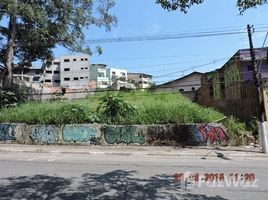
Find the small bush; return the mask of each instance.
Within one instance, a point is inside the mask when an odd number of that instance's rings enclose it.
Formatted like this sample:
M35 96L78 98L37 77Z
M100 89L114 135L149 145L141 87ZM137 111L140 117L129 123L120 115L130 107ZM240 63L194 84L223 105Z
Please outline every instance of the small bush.
M128 117L135 113L135 107L130 104L121 97L119 95L113 94L108 94L101 98L101 101L99 107L98 105L97 112L98 112L103 116L104 116L103 120L108 119L109 121L107 122L110 122L114 124L116 123L120 123L124 117Z
M19 90L15 90L11 91L0 90L0 109L4 107L8 108L11 107L15 107L17 106L25 100L24 96L23 95Z
M246 124L241 122L237 119L232 116L228 118L227 118L224 124L228 131L228 133L230 140L230 145L236 145L234 146L241 145L245 145L246 143L246 128L247 130Z

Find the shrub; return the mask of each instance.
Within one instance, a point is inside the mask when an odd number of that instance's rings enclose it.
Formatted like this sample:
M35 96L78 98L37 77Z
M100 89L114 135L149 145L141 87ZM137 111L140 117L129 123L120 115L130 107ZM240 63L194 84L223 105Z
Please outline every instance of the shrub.
M25 99L22 93L21 92L21 91L14 89L15 90L11 91L0 90L0 108L6 107L6 108L10 107L14 107L18 106L18 104L22 103Z
M122 122L122 118L127 117L134 114L136 110L137 109L122 98L124 97L120 97L120 96L113 93L112 94L108 94L102 97L101 100L101 101L97 109L97 112L104 116L104 119L108 119L108 122L110 122L114 124L116 123L120 123L121 120Z
M237 119L232 116L225 120L224 124L228 131L229 139L230 137L230 145L242 145L246 144L246 124L241 122Z

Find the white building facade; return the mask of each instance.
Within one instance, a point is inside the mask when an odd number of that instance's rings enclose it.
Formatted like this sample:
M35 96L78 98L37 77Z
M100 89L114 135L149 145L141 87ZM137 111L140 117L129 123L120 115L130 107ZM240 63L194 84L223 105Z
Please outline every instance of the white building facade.
M51 65L46 67L45 70L43 81L44 84L47 85L72 89L81 89L87 87L89 82L89 67L90 69L89 62L89 56L87 55L76 55L72 56L63 56L59 58L53 60L53 61Z
M127 75L127 70L123 69L113 68L109 68L111 69L107 69L107 76L109 79L109 85L111 85L117 80L123 81L127 81L128 80Z
M107 68L106 70L107 65L103 64L91 64L90 67L90 80L96 82L96 87L99 88L104 89L108 87L110 82L108 77L107 76L106 71L107 73Z

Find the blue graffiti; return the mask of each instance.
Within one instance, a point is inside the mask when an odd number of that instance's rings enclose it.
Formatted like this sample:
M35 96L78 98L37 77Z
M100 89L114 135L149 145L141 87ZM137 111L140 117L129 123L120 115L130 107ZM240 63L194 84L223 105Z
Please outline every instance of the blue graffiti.
M70 141L77 142L86 142L90 141L90 139L96 136L96 129L91 127L85 126L65 126L63 130L63 140L67 142L72 142Z
M55 128L52 126L37 126L32 129L31 137L34 142L34 143L38 143L53 144L56 142L56 138L57 134Z
M16 140L15 135L15 131L16 125L6 124L0 124L0 141L12 140Z

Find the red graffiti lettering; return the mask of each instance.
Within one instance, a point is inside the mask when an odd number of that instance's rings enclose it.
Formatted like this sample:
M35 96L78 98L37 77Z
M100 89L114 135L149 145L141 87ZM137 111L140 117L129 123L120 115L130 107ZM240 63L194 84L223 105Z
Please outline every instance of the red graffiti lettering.
M206 143L209 142L210 144L214 144L216 142L220 144L223 142L227 142L228 141L228 137L225 133L223 129L219 127L215 127L208 125L200 125L198 129L201 134L203 138Z

